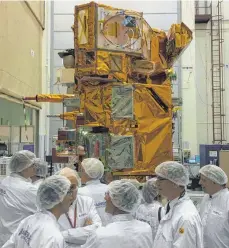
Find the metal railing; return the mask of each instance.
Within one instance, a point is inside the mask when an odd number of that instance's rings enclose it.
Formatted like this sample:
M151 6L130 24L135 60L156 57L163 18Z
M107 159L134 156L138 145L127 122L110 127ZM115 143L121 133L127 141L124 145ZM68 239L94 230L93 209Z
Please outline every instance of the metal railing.
M195 1L195 14L198 15L211 15L211 1Z

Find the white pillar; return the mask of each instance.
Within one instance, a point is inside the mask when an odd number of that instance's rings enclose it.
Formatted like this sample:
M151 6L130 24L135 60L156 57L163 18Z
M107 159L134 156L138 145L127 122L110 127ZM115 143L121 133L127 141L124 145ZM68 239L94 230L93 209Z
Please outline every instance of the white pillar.
M50 92L50 42L51 38L50 37L51 33L50 28L51 30L51 1L45 1L45 29L43 33L42 48L42 82L41 93L44 94L49 94ZM50 104L48 103L42 103L42 109L40 110L39 121L39 154L38 156L43 159L45 159L45 155L49 155L49 118L47 118L47 115L50 114Z
M182 0L181 5L181 19L193 32L193 39L191 43L184 53L182 54L181 59L181 66L182 66L181 70L182 92L182 98L183 102L182 113L182 126L183 134L182 132L183 140L183 148L189 148L191 151L191 155L195 155L198 154L197 137L196 108L199 106L196 106L196 92L195 69L195 1L190 1Z

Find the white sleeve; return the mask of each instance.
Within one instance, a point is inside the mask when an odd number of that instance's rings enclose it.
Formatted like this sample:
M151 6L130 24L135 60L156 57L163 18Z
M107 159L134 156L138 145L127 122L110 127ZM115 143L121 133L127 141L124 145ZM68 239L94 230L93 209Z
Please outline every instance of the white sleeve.
M3 248L15 248L15 234L16 233L12 234L10 238L2 247Z
M91 232L91 233L87 240L85 244L80 247L83 248L98 248L99 246L99 242L98 237L96 233L97 232Z
M195 225L189 220L185 220L183 221L181 220L178 224L176 232L174 237L173 244L172 248L179 248L183 247L188 248L203 248L203 235L202 231L201 226L199 227Z
M95 226L93 227L92 228L93 231L95 227L99 227L103 226L102 225L102 222L100 217L96 209L95 205L94 200L91 200L91 202L89 206L89 211L88 218L92 221L92 225L90 226ZM89 225L88 227L90 227Z
M1 247L4 248L12 248L16 247L15 243L17 242L17 239L19 231L21 228L21 226L24 224L25 218L19 225L16 230L11 236L9 240Z
M206 195L205 195L202 200L197 209L199 213L201 218L202 218L203 213L204 215L205 207L207 203L208 196Z
M70 243L76 244L77 245L81 245L85 244L85 243L90 235L99 227L97 222L97 224L93 224L88 226L83 227L73 228L63 231L62 230L62 234L65 240L65 242Z
M67 246L63 238L61 239L63 240L58 240L54 238L50 238L47 242L46 241L45 248L66 248Z
M95 207L94 201L90 198L90 200L88 200L88 219L92 221L92 225L89 225L84 227L72 228L61 232L64 238L67 243L73 243L78 245L82 245L86 242L89 235L99 227L102 226L102 223L100 218Z
M14 233L12 234L10 238L1 248L14 248L16 247L15 243L20 229L21 229L21 226L25 223L23 222L27 219L24 219L19 225Z
M79 245L85 244L86 241L91 231L92 230L87 230L87 228L85 227L81 227L77 228L73 228L63 231L62 230L62 234L64 238L67 243L71 243Z
M36 187L32 185L32 187L27 190L26 191L24 195L25 198L26 196L26 209L33 214L36 212L37 212L36 198L37 194L37 189Z

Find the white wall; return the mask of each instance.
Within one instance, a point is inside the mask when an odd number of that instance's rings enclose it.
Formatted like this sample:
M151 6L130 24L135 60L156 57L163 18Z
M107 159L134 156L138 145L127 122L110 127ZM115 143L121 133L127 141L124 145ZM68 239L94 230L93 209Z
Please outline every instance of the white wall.
M50 18L51 14L51 5L50 1L46 1L45 4L45 29L43 34L42 47L42 93L45 94L49 94L50 92L50 46L51 26L51 22ZM48 116L50 112L50 104L48 103L42 103L42 109L40 110L39 123L39 155L38 153L39 158L44 159L45 159L45 156L50 154L49 149L49 135L48 137L50 125L49 123L50 119L46 117Z
M212 114L211 103L212 99L211 94L211 55L210 51L211 46L210 24L196 24L196 42L195 46L196 65L195 63L196 78L195 82L196 86L197 96L196 100L197 106L197 144L208 144L212 143Z
M193 40L182 56L181 59L182 66L181 69L182 91L183 106L182 107L182 128L183 148L191 149L192 156L198 154L197 137L197 121L196 107L197 109L196 100L196 96L195 73L196 75L195 66L195 24L194 20L195 12L195 1L182 1L181 16L182 21L193 31Z
M41 66L42 56L42 42L43 30L36 19L38 19L40 23L43 23L44 2L40 1L27 2L28 6L24 1L1 1L0 4L0 75L0 90L13 97L32 96L41 93L41 78L42 70ZM32 14L31 9L36 14L36 18Z
M183 131L182 133L184 148L190 148L192 155L199 154L199 144L212 144L212 111L211 104L212 100L211 83L211 42L210 23L206 24L195 24L194 21L195 12L194 5L194 1L182 1L182 21L186 23L193 31L193 36L194 38L190 46L182 56L182 71L181 75L182 81L182 93L183 103L182 112L183 118L182 127ZM229 45L228 47L229 39L229 1L223 1L224 25L224 49L223 53L225 66L224 74L225 92L224 96L225 102L225 110L229 108ZM226 110L226 130L225 135L228 143L229 131L229 117ZM216 7L217 1L213 1L213 14L216 14ZM183 67L191 67L190 69L186 69Z
M197 93L196 95L197 111L197 144L211 144L213 139L212 132L212 112L211 105L212 101L211 92L211 48L210 23L206 24L196 24L195 28L196 30L196 45L195 56L196 56L195 63L196 79L195 81ZM224 93L226 121L225 129L225 136L228 143L229 141L229 117L228 113L229 105L229 45L229 2L224 0L223 4L224 22L223 29L224 40L223 49L224 65L225 63L224 72L224 77L225 91ZM213 1L214 7L214 13L216 10L216 1Z

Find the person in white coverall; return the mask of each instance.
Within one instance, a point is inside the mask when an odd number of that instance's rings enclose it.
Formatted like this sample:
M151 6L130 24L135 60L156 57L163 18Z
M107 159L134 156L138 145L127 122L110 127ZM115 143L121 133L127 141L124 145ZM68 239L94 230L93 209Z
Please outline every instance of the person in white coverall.
M30 154L31 152L26 151L22 151L20 152L16 152L12 157L10 161L9 168L11 174L2 180L0 187L0 247L9 239L12 234L17 228L23 219L37 211L36 201L37 189L31 182L31 177L35 175L34 159L30 159L28 154L27 157L27 152Z
M73 201L73 192L70 181L64 176L55 175L46 179L39 187L37 195L37 204L39 207L40 211L24 219L11 237L2 248L65 248L65 242L60 230L57 220L62 214L67 212L69 208Z
M99 160L95 158L87 158L82 161L81 166L81 182L86 185L86 186L79 188L78 193L79 195L88 196L92 198L94 200L96 209L102 221L102 225L106 225L108 220L108 216L106 215L105 210L106 202L104 198L105 192L107 192L107 185L100 182L100 180L102 177L104 173L104 167L103 163Z
M48 166L47 162L44 161L40 159L36 158L34 164L35 162L36 169L35 176L31 178L34 185L37 185L35 186L39 187L39 185L43 182L47 175L48 171Z
M156 236L154 242L154 248L203 248L203 230L201 220L198 212L196 208L193 203L187 195L185 191L185 188L189 181L189 176L186 168L181 164L172 161L168 161L163 163L156 167L155 172L157 176L157 186L160 194L167 198L168 202L165 208L165 216L161 219Z
M200 169L200 182L206 194L203 199L200 205L200 214L204 228L204 248L229 248L229 192L227 187L226 189L226 185L228 181L228 177L222 169L215 165L206 165Z
M143 221L147 223L151 226L152 232L152 236L154 242L159 223L159 215L161 215L160 219L162 216L163 209L161 203L159 203L156 199L158 195L158 191L156 185L156 178L154 178L147 181L147 182L143 184L142 192L142 196L144 203L141 204L134 215L135 218L141 221Z
M90 233L102 225L101 220L96 210L94 202L92 198L85 196L81 196L77 194L78 187L79 183L79 178L77 172L71 169L66 167L58 172L58 174L64 176L69 179L74 190L74 199L73 203L70 207L68 213L62 215L59 219L59 223L61 230L66 242L67 242L69 247L75 247L81 245L85 243Z
M108 191L105 196L106 202L106 212L112 215L112 222L105 227L101 227L96 230L94 234L89 237L85 245L82 246L82 248L152 248L153 244L152 237L152 231L150 225L144 222L134 219L131 213L135 212L137 208L140 204L140 195L136 187L132 183L118 180L111 182L108 186Z

